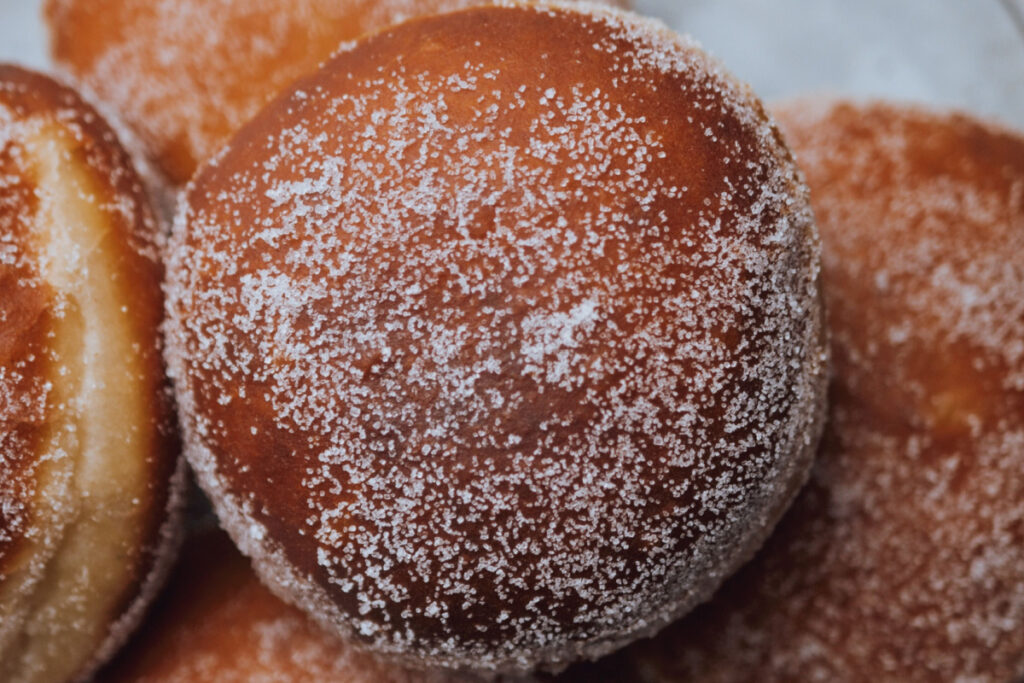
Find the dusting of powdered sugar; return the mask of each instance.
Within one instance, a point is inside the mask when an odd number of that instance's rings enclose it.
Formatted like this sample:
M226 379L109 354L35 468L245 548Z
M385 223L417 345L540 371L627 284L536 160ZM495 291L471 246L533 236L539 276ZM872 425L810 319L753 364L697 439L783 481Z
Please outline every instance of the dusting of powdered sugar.
M403 25L344 51L252 122L191 184L180 206L169 253L167 354L184 419L188 455L230 533L273 589L356 642L405 663L511 672L600 654L660 626L706 597L759 544L806 473L817 438L825 360L817 286L817 240L801 181L758 101L693 44L651 21L594 6L504 4ZM509 59L528 36L535 54Z
M4 292L0 305L0 446L0 542L0 567L5 567L29 525L30 505L35 496L36 465L28 455L36 448L37 430L33 427L45 423L48 414L47 401L49 389L38 368L48 360L38 337L44 331L36 328L46 322L36 317L48 296L36 270L30 245L26 240L35 211L34 186L25 177L24 164L20 162L16 113L0 102L0 291ZM0 570L0 582L7 575Z
M864 680L1006 682L1024 676L1024 401L1024 136L967 116L894 104L807 100L779 108L784 131L808 177L824 246L824 278L835 368L829 426L812 479L755 562L741 572L712 603L654 640L619 657L638 681L809 681Z

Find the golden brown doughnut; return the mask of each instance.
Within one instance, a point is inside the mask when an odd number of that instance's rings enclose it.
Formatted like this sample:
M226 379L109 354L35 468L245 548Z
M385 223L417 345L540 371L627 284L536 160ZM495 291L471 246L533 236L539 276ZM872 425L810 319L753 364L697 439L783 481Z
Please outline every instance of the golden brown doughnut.
M348 646L320 628L303 613L274 596L258 580L247 562L221 532L203 532L189 541L165 591L155 603L143 626L116 658L96 679L101 683L345 683L467 683L468 678L412 672L386 665Z
M104 120L71 90L43 76L9 66L0 66L0 681L61 682L86 674L124 640L159 581L173 538L174 523L168 514L175 502L171 482L180 458L161 356L158 329L162 318L161 265L157 243L157 225L146 192L129 158Z
M832 681L965 681L1010 683L1024 674L1024 136L966 117L889 104L795 102L779 109L784 131L807 175L824 245L824 279L835 367L830 422L813 478L755 561L733 578L713 601L661 635L607 664L611 680L592 670L577 672L579 681L634 680L643 682Z
M175 183L184 184L199 163L213 154L228 137L287 85L316 68L343 43L412 17L482 4L481 0L103 0L48 0L45 5L54 60L110 104L153 150L160 167ZM628 0L604 0L624 5Z
M406 665L512 671L599 655L665 624L703 599L760 544L806 475L817 440L824 381L816 231L792 159L754 96L693 45L652 21L608 9L512 3L412 21L351 46L256 117L189 185L169 250L168 358L184 416L188 456L226 527L271 588L341 634Z

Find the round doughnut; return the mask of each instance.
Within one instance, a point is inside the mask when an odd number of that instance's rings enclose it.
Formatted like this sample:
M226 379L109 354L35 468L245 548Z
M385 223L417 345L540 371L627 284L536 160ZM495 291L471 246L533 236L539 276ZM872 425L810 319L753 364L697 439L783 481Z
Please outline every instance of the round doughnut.
M305 683L312 681L339 683L469 683L470 678L445 674L412 672L381 663L367 654L360 653L317 626L304 613L282 602L261 584L247 562L223 533L204 531L188 541L167 586L153 606L143 626L109 666L96 677L106 683Z
M817 284L819 246L806 195L788 151L754 96L693 45L657 23L617 11L568 5L511 3L411 21L349 47L258 115L191 182L178 214L169 254L167 352L182 411L187 454L225 526L271 588L353 642L408 665L512 672L600 655L665 624L702 600L759 545L807 475L823 415L825 349Z
M10 66L0 66L0 680L22 683L64 681L84 676L124 640L159 582L174 540L176 496L173 482L181 479L179 448L158 338L163 311L157 224L148 197L128 155L102 118L71 90L43 76Z
M581 669L577 680L698 681L968 681L1004 683L1024 677L1024 356L1024 136L965 116L884 103L858 104L839 102L795 102L779 109L783 129L807 175L823 240L825 293L829 311L834 364L829 425L812 479L757 559L733 578L712 602L655 639L607 663L612 679Z
M480 0L103 0L46 0L45 11L51 36L51 53L58 64L114 108L152 150L158 164L173 183L184 184L198 165L226 142L227 138L288 84L312 71L338 48L339 44L413 17L482 4ZM614 4L625 4L628 0L604 0Z

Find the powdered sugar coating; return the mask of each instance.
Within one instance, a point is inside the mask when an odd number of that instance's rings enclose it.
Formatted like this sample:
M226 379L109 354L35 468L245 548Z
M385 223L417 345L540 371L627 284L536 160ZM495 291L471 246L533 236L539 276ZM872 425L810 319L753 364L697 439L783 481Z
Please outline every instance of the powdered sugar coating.
M1004 683L1024 676L1024 354L1024 136L966 116L882 103L826 101L796 101L779 109L783 128L807 174L824 244L824 279L835 369L824 447L810 481L760 555L709 604L647 644L636 646L608 666L628 681L944 681ZM581 671L578 680L603 680L599 672Z
M0 432L0 480L5 484L0 490L0 560L12 554L25 535L31 514L29 509L35 493L37 462L31 456L41 438L39 427L47 418L47 382L41 370L47 359L42 339L48 326L45 311L47 294L41 283L31 254L27 251L25 242L35 210L34 188L12 156L11 149L17 136L14 112L0 105L0 270L3 290L6 294L0 301L0 324L4 332L0 345L0 422L4 427Z
M805 475L816 441L825 363L817 288L817 241L805 194L788 154L753 96L696 47L653 22L608 10L512 3L408 23L347 49L256 118L188 187L172 237L168 284L168 358L184 415L188 456L229 531L271 587L344 635L404 663L490 670L522 670L600 654L660 626L703 599L761 540Z
M480 5L480 0L120 0L97 3L92 0L49 0L45 5L55 60L79 81L90 87L137 131L156 156L162 171L180 185L187 181L198 164L216 152L236 130L292 81L309 73L334 52L339 44L414 17Z

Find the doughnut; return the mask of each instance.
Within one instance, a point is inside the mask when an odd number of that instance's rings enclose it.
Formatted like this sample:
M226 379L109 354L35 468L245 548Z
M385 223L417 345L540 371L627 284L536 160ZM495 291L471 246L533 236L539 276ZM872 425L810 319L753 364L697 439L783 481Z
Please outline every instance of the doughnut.
M819 247L806 190L786 147L754 95L691 43L659 24L616 10L559 3L508 3L411 21L352 45L262 111L190 182L175 221L167 265L167 358L181 408L187 456L222 523L271 589L347 640L404 666L514 673L600 655L668 623L704 599L758 547L807 476L822 422L827 362L818 285Z
M52 56L65 71L89 87L118 112L152 150L159 167L177 185L187 181L199 163L217 151L236 130L289 83L312 71L338 48L339 44L413 17L482 4L481 0L157 0L47 0L45 6ZM604 0L610 3L624 5L628 0Z
M784 131L806 173L823 241L824 290L829 312L834 364L829 425L811 480L756 560L728 582L716 599L652 641L634 647L605 666L619 679L580 669L577 680L696 681L1015 681L1024 678L1024 351L1024 136L966 116L895 104L813 100L789 103L778 109Z
M339 683L469 683L470 678L412 672L385 664L348 646L323 630L300 611L278 599L261 584L247 562L223 533L205 530L188 541L166 589L155 602L143 626L109 666L103 669L97 678L105 683L305 683L312 681Z
M0 680L27 683L59 682L82 678L115 650L133 627L161 579L175 542L177 487L183 475L183 461L163 365L159 328L163 315L158 227L147 191L109 125L72 90L42 75L0 64Z

